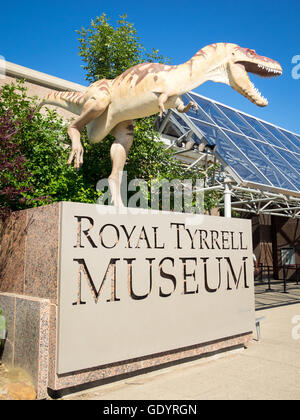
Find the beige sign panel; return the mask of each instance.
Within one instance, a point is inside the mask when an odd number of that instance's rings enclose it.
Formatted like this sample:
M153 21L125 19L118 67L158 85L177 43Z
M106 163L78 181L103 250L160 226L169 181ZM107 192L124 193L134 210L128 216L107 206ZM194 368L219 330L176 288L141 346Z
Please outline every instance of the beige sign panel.
M252 331L254 320L254 296L251 221L208 216L191 215L168 212L146 213L142 210L130 209L119 215L114 207L72 203L62 203L58 351L58 373L62 374L181 348Z

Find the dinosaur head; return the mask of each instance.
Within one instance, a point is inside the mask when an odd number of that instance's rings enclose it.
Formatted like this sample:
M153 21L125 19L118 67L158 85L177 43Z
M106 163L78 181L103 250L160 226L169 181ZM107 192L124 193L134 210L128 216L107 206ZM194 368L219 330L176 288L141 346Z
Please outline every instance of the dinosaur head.
M259 91L250 80L248 73L256 74L261 77L275 77L282 74L282 69L280 64L276 61L266 57L260 56L253 50L240 47L237 45L231 44L227 44L228 59L227 64L227 71L228 81L231 87L257 105L263 107L268 105L267 99L263 97Z

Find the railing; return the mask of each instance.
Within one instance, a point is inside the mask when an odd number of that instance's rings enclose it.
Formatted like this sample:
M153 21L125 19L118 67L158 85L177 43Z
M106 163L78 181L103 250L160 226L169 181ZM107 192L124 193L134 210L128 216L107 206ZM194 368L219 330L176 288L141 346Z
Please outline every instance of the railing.
M284 289L284 293L288 293L287 290L287 278L288 270L292 269L296 271L296 285L300 284L299 283L300 267L300 265L298 264L291 264L287 265L283 265L281 268L283 269L283 277Z
M272 291L271 286L271 278L275 277L274 276L274 272L273 267L274 266L264 265L261 263L259 264L258 265L258 269L259 267L258 273L255 274L255 279L259 279L260 283L264 283L264 278L267 278L268 288L266 291ZM272 276L271 274L272 272Z
M271 287L271 280L274 276L274 271L273 266L265 265L261 263L257 265L259 269L257 274L255 274L255 280L259 280L260 283L264 283L266 278L267 279L268 289L267 287L266 291L273 291ZM299 285L300 279L300 264L292 264L287 265L283 265L278 267L279 270L282 270L283 274L283 293L288 293L287 289L288 277L287 279L289 270L295 270L296 274L296 285Z

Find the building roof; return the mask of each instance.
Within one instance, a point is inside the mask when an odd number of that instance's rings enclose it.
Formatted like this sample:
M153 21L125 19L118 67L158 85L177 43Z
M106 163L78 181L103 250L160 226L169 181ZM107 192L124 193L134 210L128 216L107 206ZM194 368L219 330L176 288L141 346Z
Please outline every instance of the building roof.
M4 70L6 75L14 78L23 79L38 85L44 86L48 88L59 90L69 90L80 91L84 92L87 88L85 86L75 83L41 72L6 61L4 63Z

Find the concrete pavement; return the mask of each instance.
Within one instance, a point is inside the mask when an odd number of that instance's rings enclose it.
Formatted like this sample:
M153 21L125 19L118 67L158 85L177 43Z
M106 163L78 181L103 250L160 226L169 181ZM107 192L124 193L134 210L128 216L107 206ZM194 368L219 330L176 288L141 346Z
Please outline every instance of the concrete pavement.
M272 281L269 287L268 283L258 283L255 287L255 304L256 310L260 311L262 309L278 307L293 304L300 303L300 286L295 283L288 283L287 288L287 293L283 293L283 282L279 283L278 281ZM270 287L271 291L268 291Z
M289 399L300 400L300 287L289 286L289 295L283 294L280 288L272 292L264 293L266 286L262 285L256 288L257 297L256 301L257 317L266 316L261 323L261 341L256 341L256 334L247 349L236 350L207 358L203 358L119 381L65 396L61 400L209 400L234 400L238 399L249 400L284 400Z

